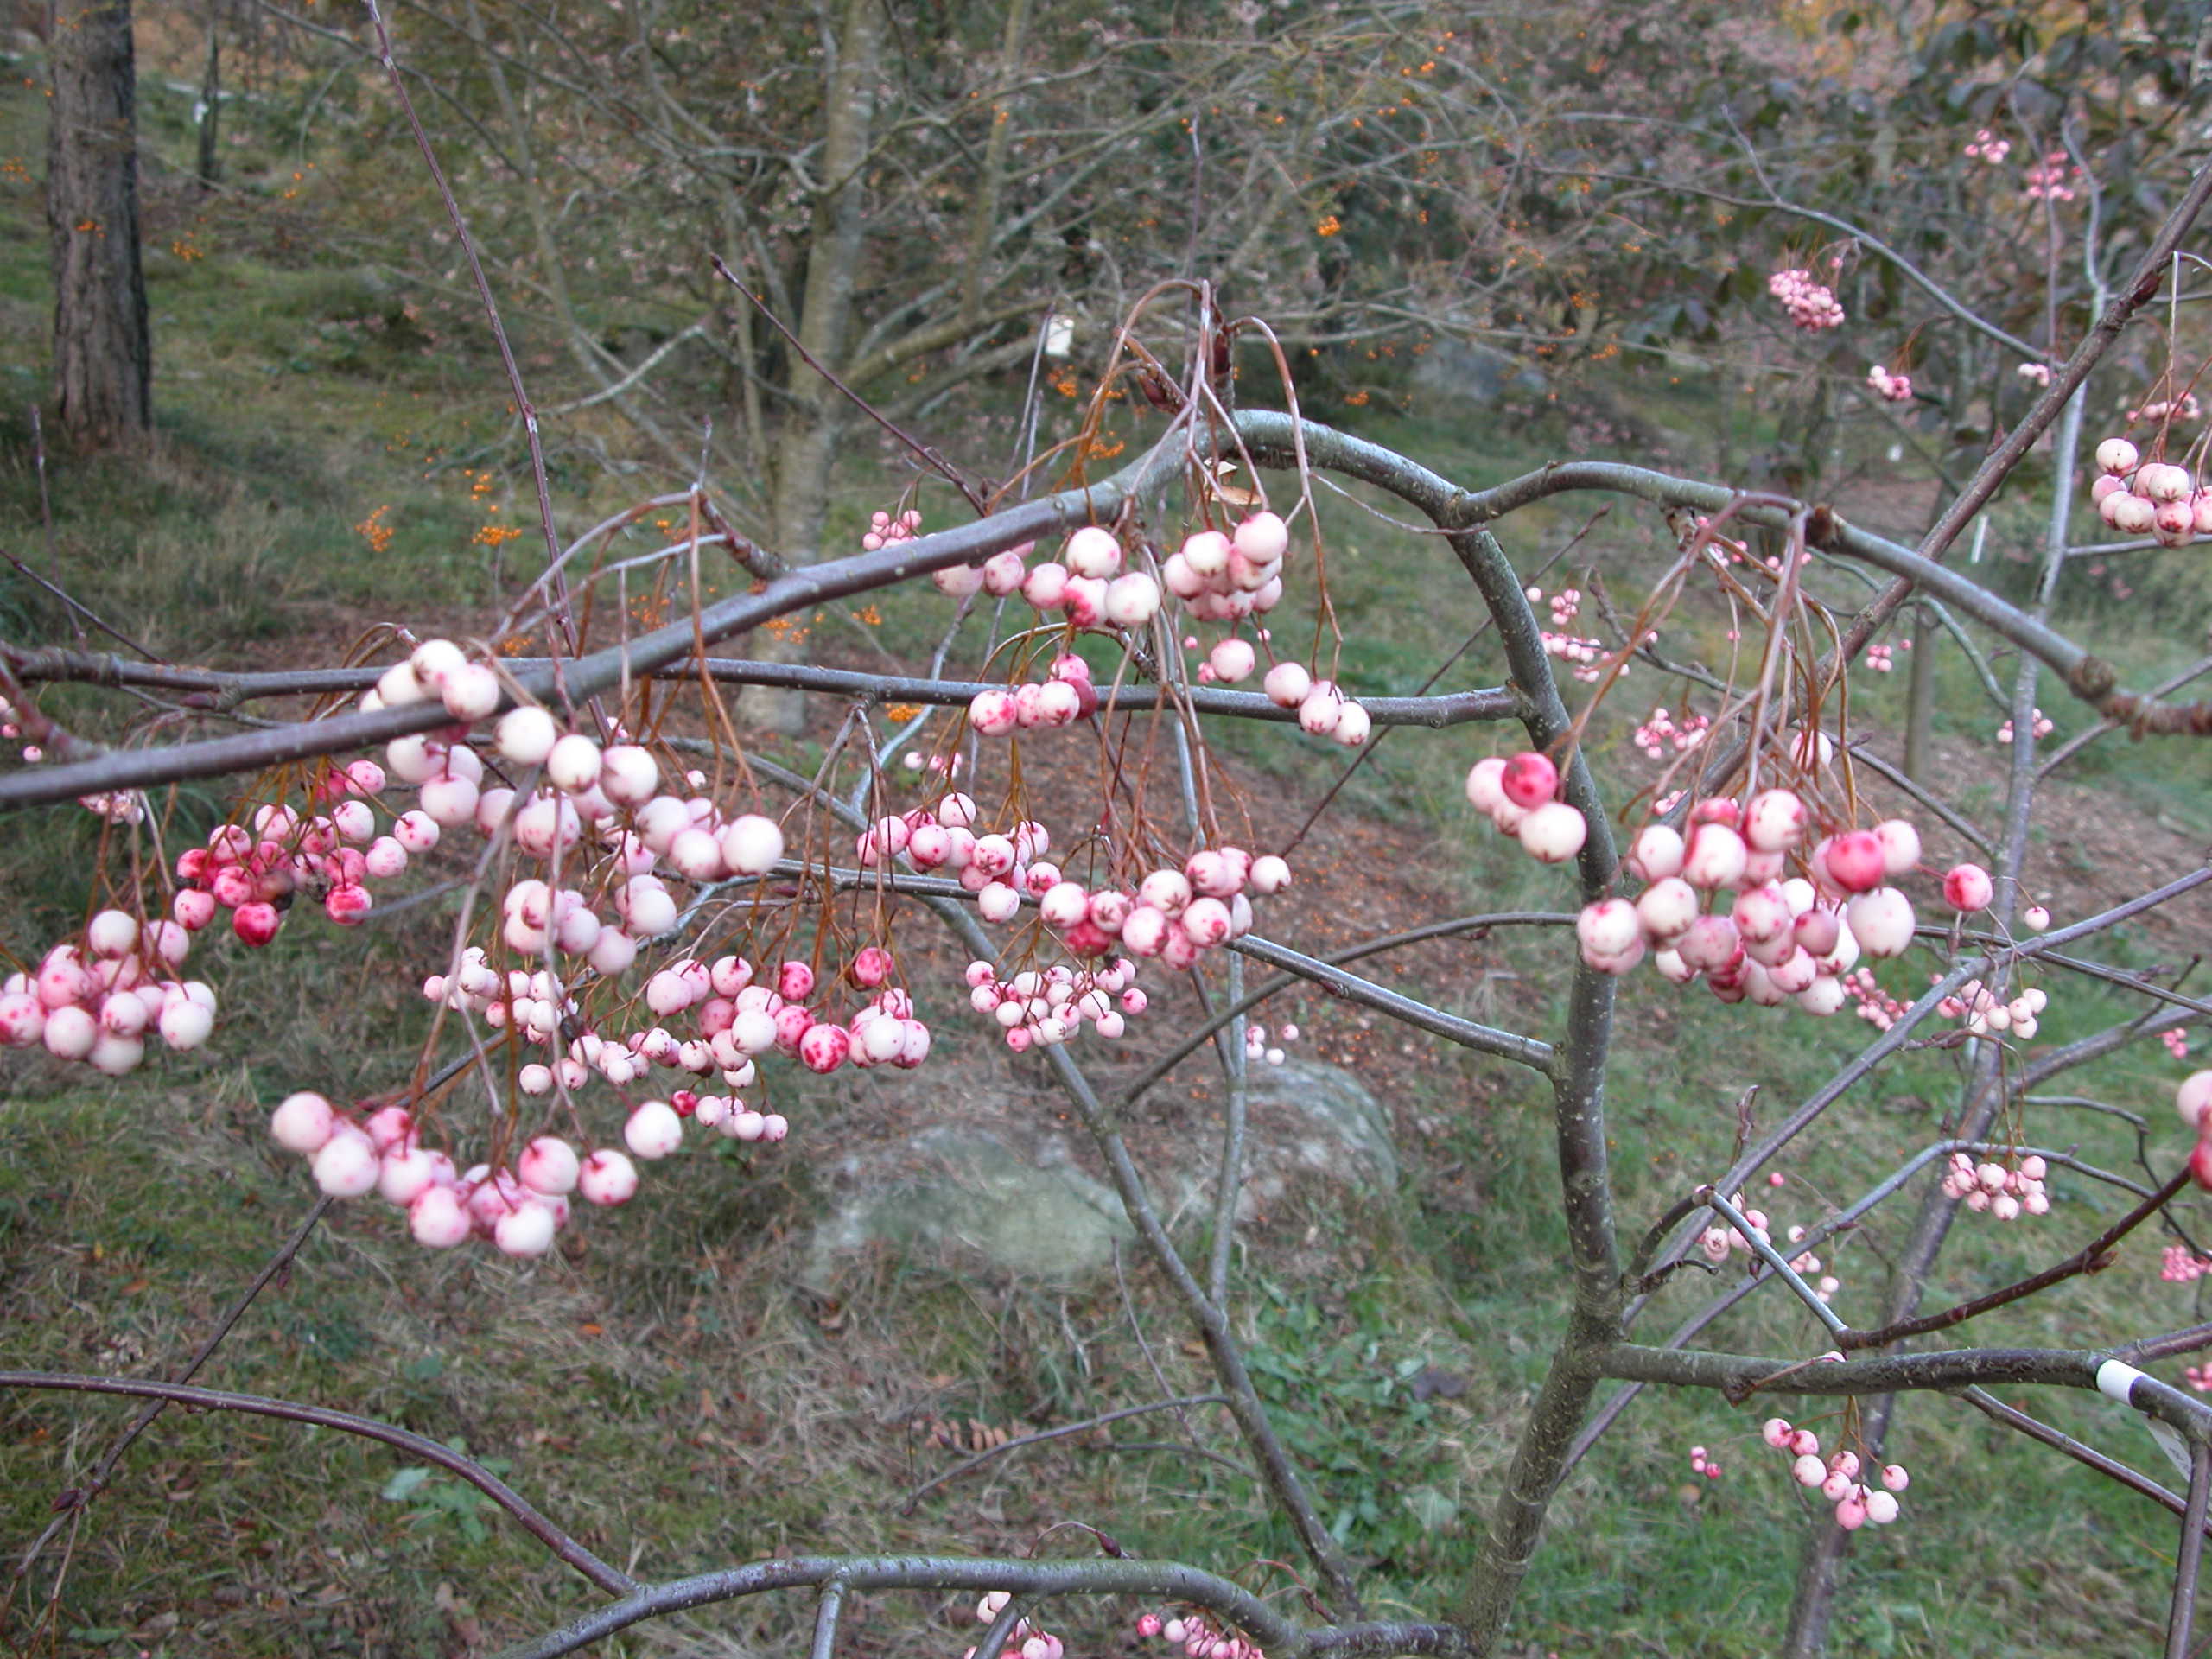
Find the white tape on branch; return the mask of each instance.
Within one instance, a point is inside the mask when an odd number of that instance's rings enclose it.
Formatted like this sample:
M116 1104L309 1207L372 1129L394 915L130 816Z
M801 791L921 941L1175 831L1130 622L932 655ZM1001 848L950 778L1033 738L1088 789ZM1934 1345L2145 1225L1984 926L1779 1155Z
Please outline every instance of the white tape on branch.
M2145 1375L2142 1371L2117 1359L2109 1359L2100 1365L2096 1376L2097 1387L2103 1395L2124 1405L2130 1404L2130 1391L2134 1382Z

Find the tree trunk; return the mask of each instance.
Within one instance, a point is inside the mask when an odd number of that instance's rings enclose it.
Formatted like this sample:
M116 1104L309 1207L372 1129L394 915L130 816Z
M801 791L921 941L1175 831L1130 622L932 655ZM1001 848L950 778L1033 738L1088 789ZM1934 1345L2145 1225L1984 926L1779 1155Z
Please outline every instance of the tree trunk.
M54 0L51 52L52 90L46 196L55 292L54 368L60 421L73 438L92 448L114 448L150 428L151 345L139 244L133 48L130 0Z
M862 175L871 146L884 23L881 0L847 0L827 72L829 99L820 166L822 189L815 202L798 339L805 352L823 366L842 375L851 339L857 270L867 232L865 183ZM796 565L819 560L834 463L847 412L842 395L794 353L785 379L789 392L775 454L772 517L772 550ZM785 733L796 732L803 709L797 694L750 690L744 700L753 717ZM779 657L797 643L788 635L761 643L763 656Z
M211 189L219 182L220 164L219 153L219 113L221 97L219 12L213 0L210 0L207 27L207 50L199 112L197 177L202 190Z

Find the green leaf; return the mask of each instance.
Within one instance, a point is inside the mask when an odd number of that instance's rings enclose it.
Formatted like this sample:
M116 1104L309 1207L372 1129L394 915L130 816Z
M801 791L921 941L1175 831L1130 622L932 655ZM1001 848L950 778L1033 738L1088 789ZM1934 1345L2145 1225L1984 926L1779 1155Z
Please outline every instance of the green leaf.
M380 1497L391 1501L404 1501L414 1493L434 1471L428 1466L416 1465L401 1469L391 1477L381 1490Z

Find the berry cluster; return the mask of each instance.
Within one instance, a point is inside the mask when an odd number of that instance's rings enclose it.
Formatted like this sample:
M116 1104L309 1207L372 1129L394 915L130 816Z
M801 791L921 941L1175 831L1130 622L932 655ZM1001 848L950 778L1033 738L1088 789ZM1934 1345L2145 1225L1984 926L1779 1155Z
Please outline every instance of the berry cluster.
M1124 957L1106 967L1081 969L1058 963L1041 971L1024 970L1002 980L992 963L977 960L965 969L972 1008L997 1020L1009 1048L1019 1053L1035 1045L1052 1046L1069 1041L1088 1023L1098 1037L1110 1040L1123 1035L1126 1017L1142 1014L1149 1004L1146 991L1135 985L1135 964Z
M480 1165L461 1173L445 1153L420 1146L418 1128L409 1111L386 1105L357 1123L321 1095L302 1090L286 1098L271 1116L270 1134L280 1146L309 1159L317 1186L334 1197L359 1197L373 1192L408 1212L410 1233L425 1248L449 1249L473 1236L488 1241L510 1256L541 1256L569 1218L571 1192L596 1205L620 1205L634 1195L638 1179L635 1166L622 1153L602 1148L581 1158L568 1141L542 1135L525 1145L512 1168Z
M2031 709L2031 734L2037 740L2050 735L2055 729L2055 725L2037 707ZM2008 746L2013 741L2014 731L2012 723L2008 718L1998 729L1995 739L1999 744Z
M1538 630L1541 642L1547 655L1569 664L1573 677L1579 682L1594 684L1602 676L1609 649L1603 639L1577 636L1565 631L1579 616L1583 596L1580 589L1569 588L1553 594L1548 601L1553 628ZM1531 605L1543 601L1545 596L1541 588L1532 585L1524 591ZM1618 671L1624 677L1631 670L1624 662ZM1646 643L1656 642L1656 632L1646 634Z
M2105 524L2126 535L2152 535L2162 546L2177 547L2189 545L2197 535L2212 535L2212 490L2198 489L2188 467L2161 461L2141 461L2137 446L2124 438L2108 438L2095 451L2101 474L2091 485L2090 496Z
M995 687L976 694L969 707L969 726L982 736L994 737L1009 734L1017 729L1048 728L1073 723L1094 713L1099 702L1088 662L1071 652L1057 657L1049 666L1047 679L1002 689Z
M1649 760L1662 760L1669 745L1677 754L1699 747L1710 732L1711 718L1700 713L1688 713L1678 721L1664 706L1656 706L1647 719L1634 730L1632 744Z
M988 871L978 892L978 910L985 920L999 924L1012 922L1022 910L1025 895L1034 901L1041 921L1080 960L1103 957L1118 944L1135 957L1160 959L1179 971L1193 964L1201 951L1223 945L1249 931L1254 917L1249 893L1270 896L1292 884L1289 866L1276 855L1254 855L1235 845L1199 850L1179 868L1157 868L1143 876L1133 892L1112 885L1091 890L1041 857L1048 844L1041 825L1024 825L1029 840L986 836L976 842L970 868ZM974 880L963 870L963 886Z
M1722 1474L1722 1465L1710 1458L1707 1447L1701 1445L1694 1445L1690 1448L1689 1465L1692 1472L1709 1479L1719 1480Z
M1699 1236L1699 1250L1716 1266L1725 1263L1733 1253L1755 1254L1753 1243L1771 1244L1768 1217L1759 1210L1744 1208L1740 1192L1731 1201L1751 1228L1749 1238L1735 1225L1707 1227ZM1815 1298L1826 1306L1840 1289L1840 1281L1832 1274L1821 1274L1822 1260L1810 1251L1802 1251L1787 1261L1790 1269L1802 1276L1820 1275L1812 1284ZM1787 1241L1795 1246L1806 1237L1807 1228L1795 1224L1787 1230ZM1770 1177L1770 1185L1782 1185L1779 1174Z
M1515 835L1529 855L1546 863L1563 863L1577 855L1587 837L1587 824L1579 810L1556 798L1562 781L1557 767L1547 755L1529 750L1507 759L1491 757L1477 763L1469 774L1465 790L1471 804L1488 816L1501 833Z
M1135 1624L1139 1637L1161 1640L1181 1649L1186 1659L1265 1659L1264 1649L1247 1637L1222 1628L1203 1613L1193 1611L1166 1618L1151 1612L1141 1616Z
M1886 673L1894 671L1894 646L1886 643L1868 645L1864 658L1865 664L1870 671Z
M1964 153L1968 158L1979 159L1990 165L1995 165L2003 162L2008 155L2012 146L2010 141L1996 136L1986 129L1979 130L1974 138L1965 146Z
M1131 631L1147 626L1160 611L1162 595L1159 581L1147 571L1122 572L1122 549L1111 531L1088 525L1070 537L1060 561L1045 561L1032 568L1025 563L1032 543L996 554L979 565L956 567L935 573L933 580L942 592L962 599L980 591L1001 599L1018 594L1036 611L1060 613L1077 628L1115 627Z
M1248 1060L1262 1061L1272 1065L1281 1065L1287 1058L1283 1047L1270 1043L1268 1027L1255 1022L1247 1027L1245 1044ZM1274 1033L1280 1043L1290 1043L1298 1040L1300 1030L1294 1023L1285 1023Z
M2038 164L2031 164L2023 177L2025 199L2031 200L2048 199L2054 201L2071 201L2076 197L2073 186L2082 179L2082 168L2073 164L2064 151L2052 151Z
M2190 1051L2185 1033L2180 1027L2170 1027L2160 1033L2160 1041L2175 1059L2185 1059Z
M171 914L182 927L196 932L227 910L233 935L251 949L270 944L301 891L317 896L328 918L344 926L359 923L373 906L368 881L395 877L406 868L410 854L426 851L440 839L440 823L418 810L396 819L389 834L378 835L375 811L366 798L385 788L385 770L372 761L359 760L327 774L316 791L328 810L305 818L288 805L265 805L254 811L251 830L234 824L217 826L204 847L188 849L176 859L177 887L171 900Z
M2191 421L2201 418L2202 411L2198 397L2194 391L2184 391L2180 397L2174 399L2163 398L2150 400L2139 407L2127 410L2124 416L2129 424L2142 423L2157 423L2173 420Z
M2024 362L2017 365L2016 372L2026 382L2038 387L2047 387L2050 384L2052 371L2049 365L2032 362Z
M1793 1457L1792 1475L1802 1486L1816 1490L1834 1505L1836 1522L1847 1530L1855 1530L1866 1524L1887 1525L1897 1518L1900 1506L1895 1495L1910 1486L1910 1475L1901 1464L1884 1465L1879 1475L1880 1488L1871 1488L1859 1480L1863 1463L1857 1453L1840 1449L1823 1462L1818 1437L1809 1430L1794 1428L1785 1419L1769 1419L1762 1427L1762 1437L1770 1446Z
M1969 1211L1987 1211L1999 1221L2015 1220L2023 1213L2038 1217L2049 1212L2050 1201L2045 1185L2047 1166L2043 1157L2031 1154L2011 1170L1994 1161L1976 1162L1969 1154L1954 1152L1940 1187L1945 1198L1963 1201Z
M1743 803L1716 797L1692 807L1688 837L1663 823L1649 825L1634 838L1624 868L1647 886L1637 898L1611 897L1586 906L1576 924L1582 960L1598 971L1625 975L1651 950L1662 976L1684 984L1701 975L1721 1000L1776 1007L1794 998L1806 1012L1825 1016L1840 1011L1851 993L1843 979L1861 956L1899 956L1912 941L1916 920L1910 899L1886 882L1917 868L1921 848L1919 833L1904 819L1829 836L1801 855L1804 875L1785 877L1789 858L1804 840L1811 816L1796 791L1773 787ZM1713 911L1703 912L1704 895L1716 895ZM1723 910L1718 894L1732 894Z
M2163 1249L2160 1276L2164 1282L2191 1283L2212 1270L2212 1259L2197 1254L2185 1245L2170 1245Z
M1830 288L1816 280L1810 270L1801 268L1788 268L1771 273L1767 282L1769 294L1781 302L1792 324L1802 331L1815 333L1841 326L1847 316Z
M1910 401L1913 394L1910 376L1902 373L1894 373L1883 365L1878 363L1870 365L1867 376L1868 385L1878 397L1887 402L1904 403Z
M1885 1033L1906 1012L1906 1004L1885 991L1870 968L1862 966L1843 976L1844 989L1855 1002L1859 1016Z
M212 1030L216 1003L212 989L200 981L178 982L173 975L189 950L189 932L175 920L144 924L127 912L110 908L92 917L81 942L64 942L49 950L33 973L13 973L0 983L0 1045L16 1049L40 1046L58 1060L85 1062L107 1076L122 1076L134 1070L143 1059L146 1033L156 1031L169 1048L186 1051L203 1045Z
M1300 728L1312 736L1326 736L1350 748L1364 744L1371 729L1371 719L1365 707L1345 695L1334 681L1315 678L1295 661L1281 660L1271 668L1262 683L1264 694L1279 707L1296 710Z
M2027 988L2006 1001L2001 1001L1978 980L1969 980L1953 995L1940 1000L1936 1009L1945 1018L1961 1020L1967 1030L1976 1035L2006 1033L2023 1042L2031 1039L2038 1032L2038 1016L2048 1005L2047 995L2039 988Z
M1211 530L1195 532L1162 565L1162 577L1169 592L1185 602L1192 617L1200 621L1234 623L1250 614L1263 614L1274 609L1283 595L1282 572L1289 543L1288 528L1278 515L1263 510L1244 518L1230 535Z
M880 511L872 513L869 528L860 539L864 551L876 551L886 546L912 539L919 535L923 515L917 510L908 509L895 515Z
M1016 1620L1001 1652L986 1659L1064 1659L1064 1644L1060 1637L1049 1633L1027 1618ZM976 1607L976 1622L988 1627L995 1620L1011 1598L1007 1592L994 1592L983 1596ZM976 1649L971 1647L963 1655L962 1659L977 1659Z

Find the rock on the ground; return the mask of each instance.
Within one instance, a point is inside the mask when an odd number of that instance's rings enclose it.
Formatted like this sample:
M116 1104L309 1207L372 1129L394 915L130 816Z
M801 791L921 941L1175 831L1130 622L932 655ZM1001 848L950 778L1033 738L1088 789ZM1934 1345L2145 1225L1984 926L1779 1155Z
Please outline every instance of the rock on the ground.
M1293 1179L1303 1176L1386 1195L1395 1188L1400 1177L1389 1114L1351 1071L1335 1065L1289 1058L1281 1065L1253 1065L1248 1071L1246 1201L1268 1202L1283 1193Z
M847 1159L835 1170L842 1193L810 1242L809 1275L819 1281L834 1276L837 1260L884 1247L913 1260L949 1267L980 1263L1005 1274L1058 1284L1071 1284L1109 1266L1116 1239L1126 1244L1135 1236L1116 1192L1074 1166L1067 1145L1053 1138L1020 1147L1001 1132L945 1123L923 1129L906 1141Z

